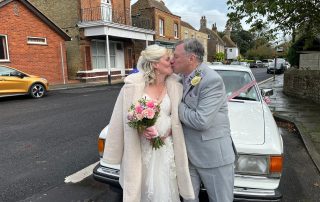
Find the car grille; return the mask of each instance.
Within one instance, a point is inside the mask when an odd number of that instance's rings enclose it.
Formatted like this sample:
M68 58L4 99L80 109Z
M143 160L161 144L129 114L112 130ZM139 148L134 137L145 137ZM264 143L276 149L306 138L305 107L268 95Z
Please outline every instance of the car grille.
M120 173L120 170L106 167L99 167L98 169L98 173L99 172L109 175L111 175L117 177L119 177Z

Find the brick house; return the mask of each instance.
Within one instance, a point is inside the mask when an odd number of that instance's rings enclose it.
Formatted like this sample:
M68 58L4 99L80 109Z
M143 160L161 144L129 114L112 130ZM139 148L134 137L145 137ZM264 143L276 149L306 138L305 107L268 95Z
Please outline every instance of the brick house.
M202 16L200 22L200 27L199 31L207 34L208 36L208 45L207 43L208 54L207 58L208 62L212 62L215 61L215 55L220 52L224 53L225 49L225 42L222 40L217 31L217 28L215 24L212 25L212 29L207 28L207 21L205 16Z
M123 78L136 63L137 59L134 55L135 43L142 41L145 47L148 41L153 41L154 31L131 26L130 4L130 0L67 0L69 1L61 0L50 1L36 0L31 0L35 5L58 24L64 30L72 36L72 41L67 44L67 49L69 73L71 78L76 78L82 81L89 81L108 78L110 82L114 79Z
M203 45L205 50L205 52L203 60L205 62L207 62L207 51L208 35L205 33L198 31L192 26L188 23L184 21L181 21L181 34L180 32L181 38L182 40L190 38L195 38L199 40Z
M232 41L231 36L231 28L228 26L226 26L225 34L222 38L222 39L225 43L225 59L229 61L236 60L238 59L239 54L239 50L236 44Z
M154 43L159 45L164 46L170 49L173 49L175 43L181 39L180 35L181 23L181 17L173 14L166 6L162 0L139 0L134 4L132 6L132 12L131 10L133 25L142 28L155 30L155 41Z
M0 65L5 65L13 67L30 74L40 76L45 78L52 84L57 84L66 82L68 78L66 58L65 41L72 39L44 15L36 8L26 0L0 0Z

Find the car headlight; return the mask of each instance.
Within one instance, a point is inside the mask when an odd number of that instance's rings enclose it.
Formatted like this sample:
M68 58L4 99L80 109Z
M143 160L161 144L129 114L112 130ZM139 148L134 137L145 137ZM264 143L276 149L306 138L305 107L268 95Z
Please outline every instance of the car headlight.
M236 174L237 173L244 173L256 175L267 175L268 173L268 164L269 164L267 156L263 156L245 155L239 155L239 156L235 165Z
M281 156L257 155L239 155L237 160L235 163L235 172L238 174L259 175L263 175L271 177L280 177L282 171L283 157Z
M40 79L45 83L49 82L45 79L43 78L42 78Z

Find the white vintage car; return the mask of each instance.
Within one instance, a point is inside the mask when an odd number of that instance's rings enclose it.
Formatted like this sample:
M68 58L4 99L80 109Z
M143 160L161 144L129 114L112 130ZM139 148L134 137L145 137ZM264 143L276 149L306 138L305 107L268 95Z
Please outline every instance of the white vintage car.
M273 93L271 89L260 90L257 84L253 82L255 79L250 69L242 66L229 66L219 65L221 66L212 65L211 67L220 74L224 81L229 100L228 104L229 108L229 113L232 135L238 153L238 157L235 163L235 171L234 194L235 201L280 201L282 196L278 189L281 176L283 161L283 142L274 119L264 99ZM109 127L105 127L99 135L98 146L101 159L99 163L94 170L93 175L96 180L119 186L119 165L110 165L103 161L104 141ZM251 87L246 84L251 83ZM238 91L241 87L243 91Z

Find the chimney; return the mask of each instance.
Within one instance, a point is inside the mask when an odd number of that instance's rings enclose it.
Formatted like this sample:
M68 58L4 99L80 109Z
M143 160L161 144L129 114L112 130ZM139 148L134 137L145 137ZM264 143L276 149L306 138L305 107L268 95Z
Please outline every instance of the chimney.
M216 24L215 22L212 26L212 31L217 32L217 29Z
M231 35L231 27L228 25L226 25L225 35L229 37L230 39Z
M200 22L200 29L203 29L207 28L207 21L205 16L202 16Z

